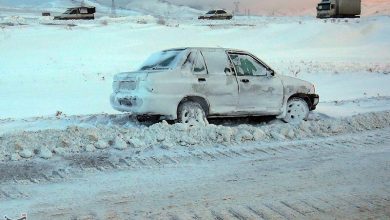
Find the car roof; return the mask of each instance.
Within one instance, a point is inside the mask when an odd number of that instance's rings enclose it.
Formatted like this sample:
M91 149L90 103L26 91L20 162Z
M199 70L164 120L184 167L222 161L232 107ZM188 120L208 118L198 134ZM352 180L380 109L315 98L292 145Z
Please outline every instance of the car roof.
M184 47L180 48L173 48L164 50L162 51L179 50L192 50L190 49L197 50L220 50L234 52L243 52L248 53L247 51L236 49L230 48L214 47Z
M66 8L69 9L75 9L84 8L93 9L96 7L90 6L79 6L81 7L76 7Z

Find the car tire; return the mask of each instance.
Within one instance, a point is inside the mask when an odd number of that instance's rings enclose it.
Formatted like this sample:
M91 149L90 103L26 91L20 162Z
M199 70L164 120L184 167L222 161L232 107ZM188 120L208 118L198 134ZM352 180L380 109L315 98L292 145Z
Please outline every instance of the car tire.
M192 125L207 125L208 123L205 111L199 103L190 101L189 101L182 103L178 108L178 115L177 122Z
M301 98L295 97L290 99L289 99L286 106L286 114L283 120L288 123L295 124L297 124L303 121L303 120L307 120L310 111L307 102Z

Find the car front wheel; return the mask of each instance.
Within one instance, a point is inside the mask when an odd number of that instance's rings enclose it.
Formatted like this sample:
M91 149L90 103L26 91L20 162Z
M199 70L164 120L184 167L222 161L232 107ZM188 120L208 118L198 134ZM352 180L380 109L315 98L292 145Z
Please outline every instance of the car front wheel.
M306 101L300 98L292 98L287 102L286 111L286 115L284 119L283 120L288 123L296 124L301 122L302 121L307 119L310 111L308 105Z
M202 125L207 125L208 123L205 112L201 105L196 102L188 101L181 104L178 109L178 117L177 122L182 123L193 125L199 124Z

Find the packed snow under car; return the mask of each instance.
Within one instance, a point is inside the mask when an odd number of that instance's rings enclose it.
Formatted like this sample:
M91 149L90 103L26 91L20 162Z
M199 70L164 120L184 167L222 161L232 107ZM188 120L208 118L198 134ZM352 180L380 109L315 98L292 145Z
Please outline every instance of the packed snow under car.
M241 50L218 48L179 48L161 51L150 56L138 71L121 73L115 75L113 83L113 92L111 96L111 104L115 110L133 113L138 116L156 116L162 119L175 120L182 123L207 123L207 118L218 117L234 117L274 115L290 123L298 123L308 117L310 111L315 109L319 101L319 97L315 92L314 84L295 78L277 74L269 66L252 54Z

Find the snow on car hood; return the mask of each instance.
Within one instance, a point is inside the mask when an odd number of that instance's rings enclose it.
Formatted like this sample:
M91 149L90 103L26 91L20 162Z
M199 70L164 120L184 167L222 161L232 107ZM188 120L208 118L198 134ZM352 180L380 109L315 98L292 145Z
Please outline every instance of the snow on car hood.
M304 80L303 80L293 77L282 75L277 75L282 81L283 84L286 91L286 93L293 93L291 92L298 93L303 93L314 94L315 92L315 88L313 84Z

